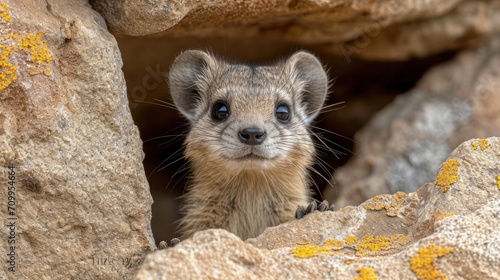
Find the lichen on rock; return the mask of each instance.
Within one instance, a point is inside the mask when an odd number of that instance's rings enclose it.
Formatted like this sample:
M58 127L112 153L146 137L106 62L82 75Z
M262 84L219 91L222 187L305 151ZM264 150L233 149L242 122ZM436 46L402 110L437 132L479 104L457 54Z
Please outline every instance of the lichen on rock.
M487 139L478 139L477 142L472 142L472 144L471 144L474 150L477 150L478 148L482 151L489 147L489 143L488 143Z
M17 69L13 64L8 61L9 56L12 51L13 51L13 47L8 47L4 45L0 44L0 91L4 90L6 88L12 83L18 79L18 77L16 73Z
M359 272L360 277L357 277L353 279L355 280L378 280L378 278L374 269L366 267L361 267L357 269L358 274Z
M9 22L11 20L11 16L8 12L8 6L4 3L0 3L0 19L1 19L6 22Z
M358 256L375 255L380 251L386 251L390 249L400 249L404 245L410 242L410 238L411 237L399 234L395 234L388 237L384 236L380 236L366 235L356 243L353 244Z
M15 169L16 207L17 226L15 234L16 272L11 272L5 264L0 269L0 279L131 279L145 255L155 248L150 226L152 200L143 165L142 142L129 110L120 54L115 39L105 28L102 18L83 1L59 0L0 0L0 174L2 183L8 178L7 165ZM8 198L8 188L0 187L0 198ZM67 69L77 69L84 63L88 70L84 73ZM6 221L7 211L0 211L0 220ZM0 232L6 232L7 228L4 224L0 226Z
M28 56L28 61L31 62L25 65L29 70L30 75L44 74L49 75L51 71L49 63L52 62L53 58L45 40L42 39L43 32L33 33L18 32L14 33L0 34L0 91L4 90L13 83L18 80L18 68L10 60L11 53L23 53Z
M334 251L338 251L348 247L356 251L356 255L361 257L369 255L376 255L381 251L386 251L392 249L399 249L410 241L410 237L399 234L394 234L389 237L383 236L375 236L368 234L359 239L356 237L350 236L345 239L347 240L340 240L332 238L326 239L322 246L314 245L303 245L292 249L291 253L295 256L301 258L308 258L323 254L324 255L335 255ZM305 244L302 241L301 244Z
M401 208L398 217L392 217L365 209L364 205L343 208L338 211L314 212L301 219L267 229L261 236L244 241L223 230L208 230L197 233L191 238L168 250L154 252L148 256L135 279L166 279L164 275L175 275L180 279L226 277L255 278L272 278L277 275L289 275L294 279L317 278L353 279L357 277L377 277L381 279L465 279L475 279L479 276L494 279L500 278L500 264L497 260L500 255L500 247L496 246L500 232L498 213L500 209L500 193L492 182L491 171L500 166L500 137L487 138L490 147L479 153L475 153L471 145L473 140L465 142L451 153L448 160L459 159L467 164L461 165L460 178L452 186L457 190L444 196L433 183L427 183L415 193L408 194L409 202Z
M308 258L317 256L322 254L323 255L330 255L334 253L332 248L328 246L322 245L324 246L312 245L304 245L295 248L291 250L291 252L295 257L302 258Z
M0 33L0 91L1 91L8 87L12 83L17 80L18 77L16 73L17 69L9 60L9 56L14 48L5 44L2 39L3 39L3 34ZM4 3L0 3L0 18L3 22L0 21L0 28L4 28L2 25L10 21L12 16L8 12L8 6Z
M345 239L345 243L348 245L352 245L358 242L360 240L355 236L349 236Z
M438 270L436 266L436 261L437 259L453 252L453 248L436 246L435 244L430 244L425 247L419 249L417 254L410 260L412 272L413 270L419 279L424 280L432 280L439 279L444 280L448 279L445 275Z
M333 249L334 250L340 250L344 248L345 246L345 241L343 240L339 240L331 238L329 239L328 239L324 242L324 246L327 246Z
M395 194L391 195L386 194L378 195L374 197L364 204L364 208L368 210L380 210L384 209L387 211L387 215L392 217L397 216L400 209L406 201L408 195L403 192L396 192Z
M344 240L337 240L332 238L326 240L321 246L317 245L309 245L309 242L297 242L298 247L291 250L291 252L295 257L302 258L308 258L316 256L323 254L324 255L331 255L336 253L334 251L340 250L344 248Z
M447 192L450 188L453 183L457 182L460 178L458 174L460 163L458 160L454 159L449 159L448 161L444 162L436 178L435 183L438 186L440 186L440 191L443 193Z
M46 75L50 74L50 68L47 67L47 64L51 62L53 58L48 47L46 43L42 38L43 35L41 31L36 34L29 34L25 35L19 43L20 49L26 52L30 55L30 61L39 65L29 72L32 75L42 72L46 74Z

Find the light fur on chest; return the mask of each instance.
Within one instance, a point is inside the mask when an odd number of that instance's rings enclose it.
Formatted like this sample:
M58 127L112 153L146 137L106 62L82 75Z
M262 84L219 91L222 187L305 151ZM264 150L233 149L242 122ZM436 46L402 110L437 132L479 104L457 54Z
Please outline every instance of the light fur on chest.
M239 236L244 240L251 237L255 237L264 231L264 229L293 219L297 205L307 205L308 199L308 191L305 180L297 175L286 174L270 176L269 174L248 172L218 183L212 182L199 182L194 184L191 191L186 198L187 204L191 206L186 211L183 227L183 231L189 235L197 231L209 228L223 228Z

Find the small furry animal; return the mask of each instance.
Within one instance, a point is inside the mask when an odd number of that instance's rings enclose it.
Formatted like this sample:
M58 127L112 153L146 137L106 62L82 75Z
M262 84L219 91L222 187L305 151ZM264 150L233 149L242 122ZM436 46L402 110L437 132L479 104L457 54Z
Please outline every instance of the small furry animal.
M315 56L303 51L297 52L287 59L272 65L250 65L229 63L203 51L190 50L182 53L175 60L169 74L170 91L174 102L178 109L190 122L190 129L185 142L185 157L189 160L192 175L185 201L185 217L181 220L182 240L198 231L213 228L225 229L245 239L257 236L268 227L292 220L299 205L299 217L304 214L303 205L308 205L310 200L308 170L312 166L315 149L308 127L323 106L328 90L328 78L320 62Z

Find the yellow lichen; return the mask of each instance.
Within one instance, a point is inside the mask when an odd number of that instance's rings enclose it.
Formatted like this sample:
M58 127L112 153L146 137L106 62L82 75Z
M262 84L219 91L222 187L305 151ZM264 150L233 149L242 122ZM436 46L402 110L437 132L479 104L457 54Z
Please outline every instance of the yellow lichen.
M378 278L376 274L374 269L365 267L360 267L362 268L358 268L357 271L359 273L360 277L357 277L353 279L355 280L377 280Z
M357 256L364 256L368 254L375 254L380 251L385 251L391 249L399 248L403 245L407 244L410 240L409 236L404 235L400 234L394 234L390 237L382 236L374 236L369 234L364 236L361 240L354 244L354 248L357 252Z
M483 151L487 148L489 147L489 143L487 139L480 139L476 142L478 143L472 142L472 144L471 144L474 150L478 150L476 149L479 148Z
M365 235L358 243L355 247L356 251L358 251L358 255L364 256L367 253L376 253L380 250L389 250L390 240L388 237L382 236Z
M348 245L352 245L358 242L358 238L355 236L349 236L345 239L345 243Z
M327 246L310 245L306 245L304 246L297 247L291 250L291 252L295 257L302 258L308 258L316 256L320 254L327 255L337 254L333 252L331 248Z
M434 185L440 186L440 191L443 193L447 192L450 188L453 183L457 182L460 178L458 175L459 165L460 167L460 163L459 161L454 159L450 159L442 164L441 170L439 172L434 183L436 184Z
M384 194L382 195L378 195L374 197L365 204L364 207L367 210L374 210L376 211L384 209L387 211L387 215L392 217L397 216L399 210L406 201L408 195L403 192L397 192L393 195Z
M9 13L8 12L8 6L6 4L2 3L0 3L0 19L2 19L6 22L9 22L11 19L11 17Z
M434 217L435 221L439 221L451 216L453 216L453 213L447 212L445 212L437 211Z
M45 73L47 75L51 74L47 64L52 61L52 57L49 49L45 41L41 39L43 34L40 32L36 34L28 34L23 38L19 44L19 47L25 52L29 53L31 62L37 63L41 67L36 67L30 70L30 74L33 75L41 73Z
M378 251L399 248L403 245L407 244L410 240L409 236L398 234L394 234L390 237L380 236L374 236L369 234L364 236L361 240L354 236L348 236L345 240L327 239L322 246L314 245L307 245L307 242L296 242L300 246L292 249L291 253L300 258L307 258L319 255L320 254L333 255L339 253L335 251L341 250L347 247L357 251L356 256L363 256L367 254L375 255Z
M304 246L298 247L292 249L291 253L296 257L303 258L307 258L311 257L316 256L321 253L329 251L328 250L328 248L322 246L314 245L308 245Z
M0 45L0 91L4 90L6 88L13 82L17 80L17 72L16 74L17 69L15 66L8 62L8 58L13 49L12 47L8 47L1 44Z
M299 241L295 243L298 245L307 245L310 243L307 241Z
M328 239L324 242L324 246L330 247L331 249L336 250L340 250L344 248L345 241L341 240L332 239Z
M386 206L386 205L383 200L384 196L385 195L378 195L374 197L373 197L368 203L364 205L364 208L367 210L373 210L377 211L385 208Z
M307 258L319 255L319 254L328 255L332 255L337 253L333 251L340 250L344 248L344 241L342 240L331 239L327 239L322 246L314 245L306 245L310 242L296 242L300 246L292 249L291 253L297 257L302 258Z
M415 256L411 258L410 262L412 271L416 274L419 279L429 280L433 279L437 279L444 280L448 278L438 270L435 263L436 259L452 252L454 249L447 247L439 247L434 244L431 244L424 248L420 248Z
M497 187L500 191L500 175L498 175L497 178Z
M52 57L46 43L42 38L43 33L41 33L23 35L16 33L11 33L3 35L0 35L0 42L6 42L7 45L0 44L0 91L4 90L11 84L18 79L17 72L18 69L8 61L9 54L21 51L29 55L29 60L33 63L27 64L31 75L43 73L49 76L50 70L48 63L52 61ZM5 14L7 9L6 5L0 3L0 17Z

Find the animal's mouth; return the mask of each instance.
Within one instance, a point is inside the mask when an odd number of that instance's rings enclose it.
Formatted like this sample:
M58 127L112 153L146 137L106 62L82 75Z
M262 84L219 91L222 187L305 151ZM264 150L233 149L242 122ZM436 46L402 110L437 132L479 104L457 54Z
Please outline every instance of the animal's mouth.
M260 155L252 152L246 154L232 157L228 157L229 161L227 163L229 166L229 168L234 168L240 170L266 170L275 167L277 163L276 159L279 157L277 156L272 157Z
M271 157L263 156L255 153L255 152L251 152L242 156L236 157L233 159L240 161L268 161L276 159L274 158L276 157Z
M252 153L236 158L238 160L257 160L261 161L265 160L269 160L271 158L269 158L254 154L255 153Z

